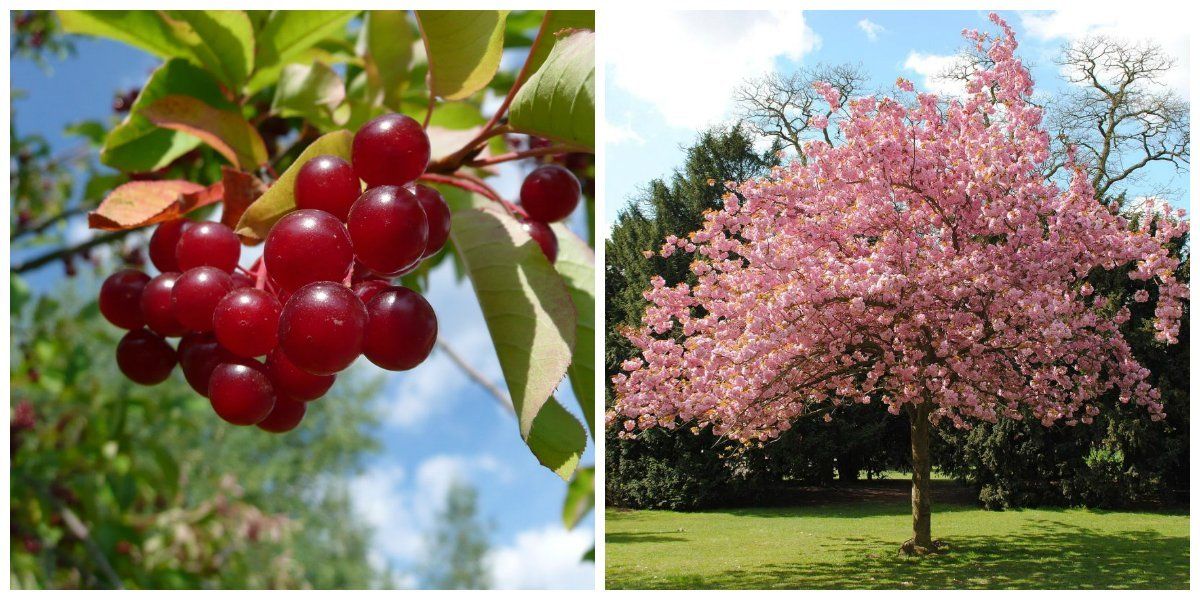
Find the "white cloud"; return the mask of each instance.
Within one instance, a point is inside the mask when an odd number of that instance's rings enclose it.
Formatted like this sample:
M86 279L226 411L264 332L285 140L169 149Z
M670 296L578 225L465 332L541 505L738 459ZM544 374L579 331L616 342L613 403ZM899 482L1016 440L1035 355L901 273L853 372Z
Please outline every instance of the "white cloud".
M732 105L731 94L745 78L773 71L779 58L797 61L819 45L820 39L808 26L801 11L680 12L654 10L640 12L637 19L624 20L621 40L606 47L607 76L612 85L656 108L667 125L697 130L725 117Z
M857 22L857 26L865 33L868 39L873 42L877 40L879 33L886 31L884 27L865 18L864 18Z
M374 541L371 553L371 561L377 565L387 562L411 563L422 556L426 528L444 504L446 494L454 481L478 481L480 477L495 477L504 480L511 479L512 475L507 466L490 454L470 455L440 455L429 457L417 467L411 476L402 466L382 465L370 468L350 481L350 492L356 513L374 527Z
M965 83L959 80L943 77L948 70L962 60L961 55L949 55L927 54L911 50L903 65L904 68L914 72L923 77L921 84L925 90L947 97L964 97L966 93Z
M520 533L511 545L495 549L490 556L493 584L497 589L592 589L594 577L594 563L581 561L581 557L594 543L592 531L582 527L569 531L563 529L561 525L553 523Z
M627 143L637 145L643 145L645 140L633 127L630 123L616 124L606 119L603 123L602 137L607 145L612 146Z
M1189 38L1194 21L1179 14L1179 6L1142 3L1134 10L1125 9L1117 11L1091 5L1080 6L1049 12L1023 12L1020 16L1022 26L1029 35L1043 41L1072 41L1091 35L1101 35L1134 43L1149 41L1157 43L1176 60L1176 67L1164 78L1164 82L1187 98L1189 90Z

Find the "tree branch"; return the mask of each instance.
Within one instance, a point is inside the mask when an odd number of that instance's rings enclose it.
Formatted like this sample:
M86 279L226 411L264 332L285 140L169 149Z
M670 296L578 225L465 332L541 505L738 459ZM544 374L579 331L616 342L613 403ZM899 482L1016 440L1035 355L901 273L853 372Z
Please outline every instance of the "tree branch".
M507 393L471 365L453 348L440 336L437 340L437 347L447 355L467 376L485 389L502 407L515 416L515 410Z

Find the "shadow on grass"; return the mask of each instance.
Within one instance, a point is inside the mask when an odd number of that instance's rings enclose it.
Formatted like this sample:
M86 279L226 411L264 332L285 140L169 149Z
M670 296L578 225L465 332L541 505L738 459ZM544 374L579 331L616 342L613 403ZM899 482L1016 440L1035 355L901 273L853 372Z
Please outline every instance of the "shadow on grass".
M793 562L781 562L703 576L681 574L656 577L653 581L609 575L609 586L624 588L682 588L801 589L824 588L851 589L979 589L1093 589L1098 588L1137 589L1184 588L1188 587L1189 547L1188 536L1166 536L1151 530L1127 531L1116 534L1048 519L1035 519L1015 535L960 535L944 538L951 548L949 553L913 559L896 554L897 542L867 535L840 540L836 548L815 548L816 556ZM825 551L842 555L831 562L820 562Z
M611 544L645 543L650 542L677 542L686 541L685 538L672 535L667 535L675 532L664 531L660 532L650 532L610 533L605 536L606 543Z

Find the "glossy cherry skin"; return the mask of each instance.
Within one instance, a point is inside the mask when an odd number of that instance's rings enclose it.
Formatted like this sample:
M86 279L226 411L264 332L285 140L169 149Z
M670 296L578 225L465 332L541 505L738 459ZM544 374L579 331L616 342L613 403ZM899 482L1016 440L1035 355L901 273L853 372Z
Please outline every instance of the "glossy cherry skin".
M367 310L357 296L345 286L329 282L316 282L299 289L287 300L280 318L279 347L290 361L301 370L317 375L332 375L348 367L361 352L363 336L367 321Z
M231 279L233 284L233 288L237 289L249 287L255 287L255 282L251 277L240 271L235 270L231 275Z
M351 210L347 224L357 260L376 274L387 276L392 275L419 261L424 253L428 240L428 225L424 211L413 192L405 188L394 186L383 186L370 189L357 200Z
M173 288L180 274L175 272L165 272L151 279L143 290L140 302L141 311L147 327L160 335L167 337L178 337L187 332L187 328L181 323L175 315L172 302Z
M230 228L220 223L212 222L192 223L183 230L176 247L176 254L179 270L183 272L201 266L210 266L231 274L236 267L240 256L241 246L237 237Z
M304 371L297 367L277 348L268 355L266 362L267 369L278 392L283 396L306 402L318 399L325 395L337 379L335 375L314 375Z
M152 235L149 244L149 255L152 262L161 273L174 272L180 272L176 255L177 245L184 229L192 223L186 219L176 219L159 224Z
M451 214L448 205L441 194L436 189L417 183L412 189L426 215L428 226L428 239L422 258L427 258L433 256L443 248L449 237L451 226Z
M264 259L269 274L273 281L285 290L291 291L316 281L342 281L352 266L354 259L354 251L345 225L328 212L308 209L295 211L285 216L274 225L268 234L264 249Z
M352 289L356 296L366 305L380 292L393 286L388 280L380 279L367 279L354 284Z
M186 271L176 280L172 293L172 305L174 313L179 322L191 331L204 332L213 330L213 314L218 303L233 287L232 278L225 272L210 266L203 266Z
M351 165L340 157L329 155L319 155L307 161L298 172L295 183L295 201L298 209L313 209L327 212L344 222L352 205L362 192L361 184Z
M238 358L227 350L221 347L212 333L189 333L180 340L178 347L178 357L180 365L186 380L193 389L202 396L208 397L208 383L213 371L219 363L236 362Z
M266 418L257 423L257 427L265 431L276 433L282 433L293 430L302 420L306 412L306 403L284 397L277 397L273 408Z
M428 164L431 150L429 140L420 123L409 117L399 114L386 114L375 118L363 125L354 136L352 144L352 164L356 175L371 187L386 185L402 186L416 180L425 170Z
M556 260L558 249L557 237L548 224L540 221L523 221L522 227L538 245L552 265Z
M141 311L140 300L144 289L151 279L143 272L133 269L124 269L109 276L103 283L99 292L98 303L100 312L109 322L118 327L131 330L141 328L145 322Z
M265 369L255 361L222 363L216 366L209 381L209 399L214 410L222 419L232 424L245 426L257 424L269 415L276 402L276 394Z
M254 288L243 288L230 291L216 306L213 317L214 332L220 344L234 354L244 357L253 357L265 355L276 347L278 324L282 306L275 297L265 291Z
M126 333L116 347L116 358L119 369L130 380L142 385L154 385L166 380L176 364L176 354L174 349L160 336L145 329L135 329Z
M438 329L436 316L430 304L418 293L405 287L393 287L376 294L367 307L368 323L363 342L363 353L373 363L382 368L395 371L412 369L427 358L436 342Z
M520 192L521 205L531 220L547 222L556 222L567 218L575 209L579 202L581 190L579 182L570 171L560 165L544 165L536 169L528 175L522 184Z

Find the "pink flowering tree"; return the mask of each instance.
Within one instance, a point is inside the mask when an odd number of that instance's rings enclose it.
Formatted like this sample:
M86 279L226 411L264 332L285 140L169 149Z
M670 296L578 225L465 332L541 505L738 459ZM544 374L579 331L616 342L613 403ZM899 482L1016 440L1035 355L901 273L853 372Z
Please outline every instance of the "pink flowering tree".
M617 399L607 418L627 435L653 427L711 427L716 434L750 444L769 442L802 417L831 417L849 403L882 402L893 414L906 413L911 427L913 537L902 548L911 553L926 553L940 546L930 535L930 428L942 423L965 428L974 420L1035 418L1044 425L1089 423L1098 412L1097 401L1111 391L1162 419L1162 404L1120 330L1131 314L1125 304L1096 295L1085 279L1092 270L1123 270L1146 287L1127 302L1149 302L1148 289L1156 289L1155 332L1162 343L1175 343L1187 287L1172 275L1179 262L1168 255L1167 242L1187 232L1182 212L1151 202L1133 223L1097 199L1086 171L1069 163L1069 185L1059 185L1043 176L1050 150L1041 110L1029 101L1034 87L1029 73L1014 53L1018 43L1007 23L992 14L1001 35L963 34L992 60L970 78L966 97L946 99L914 91L910 81L896 82L909 101L872 97L852 99L842 112L835 89L818 85L840 122L845 143L810 142L804 149L808 162L776 169L770 177L729 185L724 209L707 214L703 228L684 239L667 238L661 253L693 252L695 283L669 287L654 277L642 326L625 333L641 353L612 378Z

